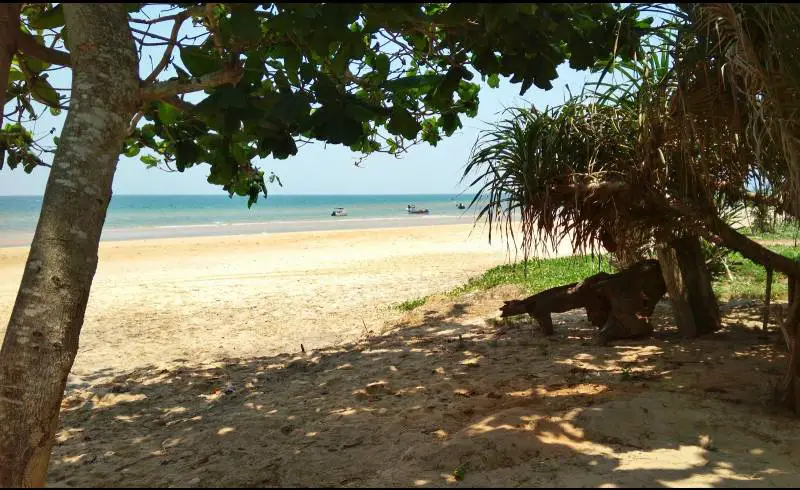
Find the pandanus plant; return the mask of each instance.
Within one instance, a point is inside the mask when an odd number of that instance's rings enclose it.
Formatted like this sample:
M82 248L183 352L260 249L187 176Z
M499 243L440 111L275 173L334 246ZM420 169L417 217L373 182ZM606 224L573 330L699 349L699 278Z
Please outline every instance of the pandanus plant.
M535 247L569 238L575 250L596 250L599 242L620 255L636 256L656 243L666 243L685 235L697 235L789 276L791 309L781 329L791 351L789 371L779 390L784 403L795 409L800 408L800 335L800 265L739 234L727 221L746 203L765 202L797 218L800 200L800 32L796 28L800 19L800 7L786 4L683 4L668 11L674 14L638 53L634 62L602 64L615 75L610 81L597 83L558 107L547 109L514 109L479 136L465 168L464 178L477 193L470 206L481 203L477 219L487 219L491 228L514 237L515 221L520 221L524 257ZM755 181L768 182L758 194L749 191Z

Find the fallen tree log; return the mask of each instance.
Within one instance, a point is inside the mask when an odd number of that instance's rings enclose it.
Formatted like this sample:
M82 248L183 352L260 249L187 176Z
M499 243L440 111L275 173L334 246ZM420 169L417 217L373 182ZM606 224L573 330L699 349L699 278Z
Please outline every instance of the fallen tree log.
M604 344L611 340L644 337L652 334L653 328L649 320L656 305L667 291L658 260L646 260L635 264L622 271L612 274L602 272L586 278L584 281L548 289L521 300L505 301L501 309L501 317L509 317L526 313L537 321L545 335L551 335L553 331L551 314L584 308L589 322L599 328L598 343Z

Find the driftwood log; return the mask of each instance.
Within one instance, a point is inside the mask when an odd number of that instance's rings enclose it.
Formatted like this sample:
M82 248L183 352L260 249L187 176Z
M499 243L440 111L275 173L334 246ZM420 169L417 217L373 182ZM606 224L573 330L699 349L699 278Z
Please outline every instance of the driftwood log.
M579 308L585 308L588 320L600 329L597 340L601 344L617 339L646 337L652 334L653 330L650 319L656 305L667 291L658 260L646 260L635 264L620 272L612 274L602 272L587 278L583 281L545 290L521 300L506 301L501 308L501 318L527 313L538 322L544 334L549 335L553 334L552 314Z

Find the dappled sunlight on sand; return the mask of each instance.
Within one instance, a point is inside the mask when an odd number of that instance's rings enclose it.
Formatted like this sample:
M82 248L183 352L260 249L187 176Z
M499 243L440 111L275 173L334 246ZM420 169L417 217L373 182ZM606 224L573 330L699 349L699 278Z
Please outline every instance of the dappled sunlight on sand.
M725 329L707 338L682 343L667 324L654 337L600 348L591 341L595 331L582 314L561 314L553 337L543 338L530 321L487 323L496 313L499 292L493 291L461 298L456 309L451 299L436 299L401 318L392 333L333 348L258 358L226 359L217 363L169 369L145 367L103 378L90 387L72 387L67 395L48 483L59 486L406 486L421 487L453 485L567 487L796 486L800 463L800 430L793 417L765 404L769 376L779 375L785 355L775 342L759 343L743 312L728 315Z

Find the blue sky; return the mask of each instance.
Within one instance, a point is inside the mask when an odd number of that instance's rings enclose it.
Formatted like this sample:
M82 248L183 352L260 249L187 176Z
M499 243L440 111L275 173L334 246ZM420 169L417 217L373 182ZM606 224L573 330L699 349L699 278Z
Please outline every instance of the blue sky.
M346 147L317 143L301 147L297 155L286 160L263 159L256 164L268 173L272 170L282 180L283 188L271 184L270 191L276 194L382 194L457 193L464 190L459 181L463 167L479 132L498 118L498 113L507 107L535 105L540 108L559 104L567 98L566 85L576 94L580 91L589 72L576 72L564 64L558 70L559 78L553 82L554 88L546 92L533 86L523 98L519 97L519 85L502 80L499 88L493 89L484 84L481 89L479 115L474 119L462 118L463 128L434 147L424 144L417 145L399 159L383 154L370 156L359 168L354 165L357 156ZM171 173L156 169L148 169L137 157L129 158L121 156L113 186L113 194L225 194L220 187L207 183L208 165L199 165L180 173ZM49 169L41 167L26 175L21 169L10 171L6 168L0 171L0 195L43 195ZM64 115L55 118L48 114L37 123L37 135L54 127L56 135L60 133ZM50 80L53 87L69 87L69 77L67 69L51 74ZM148 74L150 65L149 53L155 61L160 58L159 52L145 52L142 57L142 79Z

